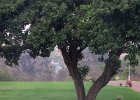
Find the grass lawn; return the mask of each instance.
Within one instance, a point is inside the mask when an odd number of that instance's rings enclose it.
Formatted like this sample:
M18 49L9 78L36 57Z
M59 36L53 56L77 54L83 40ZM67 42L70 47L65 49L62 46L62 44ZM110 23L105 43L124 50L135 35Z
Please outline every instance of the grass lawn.
M0 100L76 100L76 96L74 88L73 83L69 82L50 82L46 83L36 82L25 82L27 83L21 82L0 82ZM140 100L140 94L131 90L131 89L123 87L116 87L108 86L103 89L102 90L99 94L97 98L97 100L116 100L114 99L118 96L122 96L123 98L123 100ZM86 89L88 89L91 83L85 83Z

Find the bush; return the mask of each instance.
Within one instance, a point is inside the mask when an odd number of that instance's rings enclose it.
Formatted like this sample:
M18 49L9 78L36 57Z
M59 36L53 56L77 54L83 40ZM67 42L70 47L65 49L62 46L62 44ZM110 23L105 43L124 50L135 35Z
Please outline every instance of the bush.
M0 81L12 81L13 79L10 74L9 74L7 70L3 69L1 69L0 72Z

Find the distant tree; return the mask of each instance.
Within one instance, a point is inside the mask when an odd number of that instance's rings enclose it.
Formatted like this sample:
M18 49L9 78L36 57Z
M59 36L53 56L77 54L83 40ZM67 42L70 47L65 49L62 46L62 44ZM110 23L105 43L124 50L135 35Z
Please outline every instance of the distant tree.
M10 63L17 61L19 56L22 51L26 49L30 49L29 52L31 56L35 57L39 55L44 57L49 55L50 51L57 45L60 50L61 50L64 61L74 82L75 87L77 95L77 100L95 100L97 94L110 80L117 72L120 66L120 62L119 58L122 53L129 53L127 58L130 59L131 66L136 63L136 56L139 52L140 38L139 31L140 20L139 16L140 12L140 0L118 0L120 1L112 0L93 0L95 1L87 0L46 0L48 1L42 0L28 0L27 4L22 6L18 13L10 12L15 15L11 17L11 19L9 15L10 20L0 18L7 23L8 27L1 31L1 33L7 34L7 31L12 37L6 36L7 41L11 44L7 44L4 46L1 45L1 52L3 57L7 58ZM108 58L104 59L102 55L100 61L105 61L105 67L103 72L101 76L93 83L86 96L82 77L80 73L82 73L78 69L77 63L82 57L81 52L87 47L91 48L91 51L97 54L103 55L108 52ZM24 27L29 24L32 26L26 31L23 31ZM5 4L5 1L0 4ZM11 49L8 47L14 47ZM23 0L23 2L27 0Z

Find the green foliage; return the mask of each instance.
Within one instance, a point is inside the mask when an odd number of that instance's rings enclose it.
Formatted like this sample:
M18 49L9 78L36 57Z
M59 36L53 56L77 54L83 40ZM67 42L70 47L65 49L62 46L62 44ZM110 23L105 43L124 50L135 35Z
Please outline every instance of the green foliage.
M71 48L75 49L79 48L80 49L75 52L79 52L81 51L88 46L89 43L91 39L93 39L96 35L92 30L93 26L91 21L84 18L88 15L84 14L88 9L85 8L79 5L86 5L91 3L91 0L83 1L85 0L78 0L74 1L68 0L62 1L64 0L55 1L57 0L46 0L48 1L40 0L28 0L28 2L25 1L27 0L22 0L22 1L15 3L13 3L14 8L14 12L11 8L12 11L8 11L11 9L9 8L3 7L3 9L7 11L6 14L12 14L12 16L11 16L7 19L0 18L1 20L5 22L7 26L2 30L1 28L1 31L5 37L6 41L1 42L1 44L3 43L11 47L16 45L21 46L23 52L26 49L30 49L30 52L31 56L35 57L39 55L45 57L45 56L49 56L49 54L57 44L59 49L66 49L70 47ZM25 26L29 24L32 26L26 31L22 31L25 27ZM82 57L80 53L77 53L77 58L75 59L81 59L81 56ZM6 57L5 53L3 53L3 56L8 59L11 59ZM3 47L1 47L1 52L4 52ZM6 2L3 2L0 4L5 5ZM7 35L7 31L9 34L11 35ZM21 8L22 5L22 10ZM11 44L6 44L9 43Z
M89 70L90 70L88 66L84 66L82 67L78 67L78 70L82 78L83 80L89 72Z
M22 33L23 28L24 30L24 25L22 20L20 19L18 19L19 14L24 10L24 7L28 5L28 0L1 0L0 3L0 56L1 56L7 59L7 64L12 65L12 63L13 63L17 64L18 62L19 57L22 52L25 49L23 49L25 46L21 44L24 44L25 38L25 34ZM23 47L20 46L22 45ZM20 23L21 22L23 23Z
M140 20L140 1L138 0L93 0L95 1L87 0L88 1L82 0L75 0L77 1L71 0L58 0L60 1L52 0L28 0L28 2L25 0L12 0L10 4L4 1L6 0L2 0L0 7L2 8L0 11L1 17L0 15L1 27L0 32L2 35L0 38L0 51L2 56L6 58L9 64L13 63L11 62L17 63L16 61L22 52L26 49L30 49L30 54L32 57L41 56L46 57L44 56L49 56L50 51L57 45L59 49L61 49L63 54L67 54L70 61L76 62L82 58L81 53L82 50L87 47L91 48L92 51L97 54L103 55L108 52L110 57L115 63L115 67L117 71L120 66L120 62L119 58L120 54L124 53L128 53L127 59L129 59L132 66L135 66L138 62L135 55L140 54L140 36L139 32ZM30 23L31 26L27 31L23 32L24 27ZM6 45L4 48L2 45L4 42ZM10 10L9 6L12 2L11 8ZM10 35L6 35L8 31ZM7 51L5 48L8 47Z
M94 28L93 32L97 34L100 34L94 39L97 41L92 41L90 45L92 45L92 49L95 53L99 54L103 54L107 52L109 52L113 55L113 59L117 61L119 64L119 60L116 60L119 58L114 57L115 54L115 56L119 56L122 53L128 53L128 55L127 59L131 60L130 61L130 64L133 66L137 65L138 63L136 56L140 51L140 44L139 46L140 38L139 30L140 10L140 1L138 0L118 0L120 1L112 0L94 0L91 8L90 9L87 5L86 8L89 9L87 15L89 15L89 18L91 18L95 24L94 23ZM90 15L89 13L90 11Z
M129 59L129 62L130 66L134 67L137 66L138 66L138 60L136 54L130 54L126 56L125 59L125 60Z

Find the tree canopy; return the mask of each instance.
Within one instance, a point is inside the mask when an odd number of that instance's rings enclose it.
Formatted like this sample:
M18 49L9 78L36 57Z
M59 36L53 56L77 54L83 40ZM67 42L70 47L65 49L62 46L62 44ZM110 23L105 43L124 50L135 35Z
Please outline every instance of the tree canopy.
M73 78L77 94L77 100L92 100L92 98L96 99L95 98L100 89L106 85L113 75L115 75L119 68L120 62L119 58L122 53L128 53L127 57L130 61L130 65L134 65L136 62L137 64L136 55L139 54L140 43L140 0L93 0L95 1L89 0L14 0L7 2L4 0L2 0L0 7L3 9L0 9L1 18L0 19L0 31L1 35L0 40L0 49L1 55L7 59L7 63L12 64L12 62L17 63L18 58L22 52L22 51L27 50L32 57L41 56L49 56L50 51L57 45L61 51L65 62L72 78ZM77 63L82 57L81 53L86 47L90 47L91 51L97 54L103 55L108 52L108 58L101 61L105 61L105 68L103 73L95 82L91 87L86 97L82 78L78 69ZM30 25L29 29L25 30L26 25Z
M139 26L140 22L140 4L139 0L121 0L117 1L113 0L107 0L103 2L102 0L96 1L98 0L95 0L95 3L93 3L95 8L95 9L92 11L96 13L95 15L102 23L100 24L105 24L105 26L107 27L103 28L102 32L105 31L107 31L107 33L110 37L111 35L110 42L111 46L110 44L112 50L117 50L119 49L121 53L128 53L128 54L127 58L130 60L130 64L133 65L137 63L136 59L136 55L139 54L140 43L139 37L140 39L140 33L139 35L140 30ZM99 4L101 5L98 5Z

